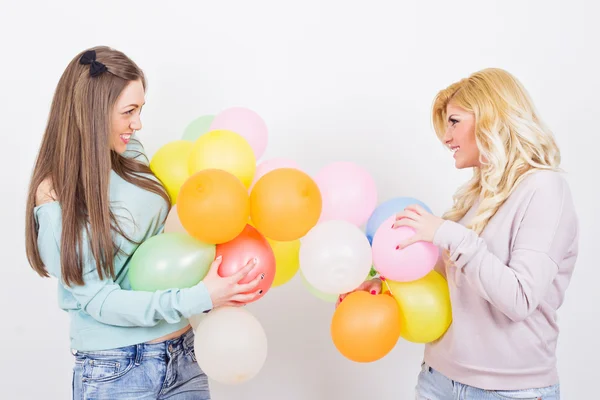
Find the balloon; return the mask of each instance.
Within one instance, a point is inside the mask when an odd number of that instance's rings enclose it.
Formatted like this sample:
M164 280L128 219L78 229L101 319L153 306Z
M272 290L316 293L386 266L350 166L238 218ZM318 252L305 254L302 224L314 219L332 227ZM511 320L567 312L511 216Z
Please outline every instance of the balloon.
M267 238L268 241L274 253L276 263L275 276L272 287L280 286L291 280L299 270L299 260L300 240L286 241L277 241Z
M189 234L204 242L215 244L227 242L231 240L241 233L246 225L249 215L249 200L247 190L239 180L229 172L217 169L209 169L200 172L190 177L182 187L179 196L177 212L183 226Z
M177 213L177 205L174 205L171 209L167 217L165 222L164 233L176 232L181 233L187 233L181 222Z
M376 270L384 277L388 279L404 282L412 281L423 277L433 269L439 257L439 249L431 243L423 241L417 242L403 249L398 249L397 246L402 242L414 235L415 231L409 227L403 226L396 228L392 227L395 221L395 215L384 221L374 236L372 244L373 263Z
M359 228L347 221L327 221L317 225L303 238L300 250L300 267L308 282L318 290L325 293L332 294L346 293L355 289L363 282L370 272L372 261L371 247L363 233Z
M428 206L419 200L408 197L398 197L386 201L379 205L373 212L369 218L365 230L370 243L372 243L374 235L384 221L391 216L403 211L407 207L414 204L420 205L431 213L431 211Z
M334 303L336 302L339 295L340 294L334 294L324 293L316 289L308 282L300 270L300 275L303 283L307 289L309 293L310 293L314 296L322 300L327 302Z
M231 173L239 179L248 189L253 179L256 167L256 160L252 149L246 140L238 134L230 131L222 130L212 130L199 138L193 145L189 159L189 172L192 174L207 169L221 169Z
M229 130L237 133L246 139L252 148L256 159L261 158L267 146L268 138L268 129L263 119L255 112L249 109L241 107L233 107L221 111L215 118L211 125L210 130Z
M280 168L267 173L257 181L250 194L250 214L253 224L262 234L271 239L281 241L289 241L301 238L317 223L321 212L322 201L320 192L316 184L309 175L299 170L291 168Z
M224 306L212 310L204 317L198 325L195 332L194 346L197 362L208 377L223 384L237 384L245 382L255 377L261 370L266 360L268 344L265 332L259 321L248 311L242 307L232 307Z
M219 268L219 275L224 277L233 275L247 264L252 258L257 257L258 261L258 265L243 279L238 283L248 283L259 275L264 273L264 277L256 289L251 291L263 290L262 294L253 301L263 297L270 288L276 275L275 257L269 244L262 234L261 234L252 226L246 225L244 229L237 237L230 241L216 246L216 256L223 256L222 262Z
M185 129L182 139L189 141L194 142L202 135L206 133L210 130L210 126L214 119L214 115L206 115L198 118L191 122Z
M377 188L373 179L365 169L351 162L336 162L328 165L318 172L315 177L315 181L319 187L323 198L323 209L319 222L331 220L345 220L359 227L365 223L377 205Z
M385 294L373 295L364 291L358 291L349 294L338 306L334 313L331 324L331 336L336 347L341 354L352 361L366 363L381 359L393 349L399 339L401 325L399 315L398 306L393 297Z
M189 288L200 282L206 275L215 256L215 246L201 242L184 233L165 233L160 235L153 236L142 243L132 256L128 273L130 284L133 290L148 291L166 290L172 288Z
M384 292L390 292L396 300L399 306L399 313L401 321L401 337L411 342L418 343L427 343L437 340L447 331L452 321L452 313L448 285L443 276L433 269L424 277L418 280L410 282L397 282L386 279L383 286Z
M179 190L183 184L189 177L188 158L192 150L192 143L182 140L178 140L166 144L160 148L152 158L149 164L150 168L166 188L171 200L171 204L176 204Z
M299 169L297 163L293 160L282 158L275 158L266 160L258 164L255 172L254 179L250 187L251 190L258 180L267 173L273 170L281 168L288 168Z

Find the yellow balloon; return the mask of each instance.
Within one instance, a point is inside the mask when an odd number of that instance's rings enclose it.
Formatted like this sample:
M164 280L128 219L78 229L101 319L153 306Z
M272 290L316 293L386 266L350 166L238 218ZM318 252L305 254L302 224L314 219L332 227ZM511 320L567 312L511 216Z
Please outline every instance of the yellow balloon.
M300 242L299 240L287 241L277 241L267 238L268 241L274 253L276 262L276 268L275 277L271 287L283 285L292 279L299 269L299 258Z
M271 247L274 253L276 264L276 268L275 277L271 287L283 285L292 279L296 274L299 269L299 260L300 240L298 239L290 241L276 241L265 236ZM258 230L250 218L248 220L248 224ZM263 236L265 235L259 231Z
M176 204L179 191L181 187L189 177L188 159L191 153L193 144L190 141L178 140L166 144L160 148L152 158L149 165L151 169L161 182L166 189L170 197L172 205Z
M248 188L249 188L253 180L256 168L256 159L252 148L246 139L237 133L225 130L213 130L202 135L194 142L188 162L189 172L192 175L202 170L209 169L222 169L234 175Z
M383 292L390 292L399 305L401 322L401 336L408 341L416 343L428 343L438 339L446 332L452 321L452 313L448 285L443 276L433 269L429 274L422 278L411 282L399 282L387 280L383 283Z

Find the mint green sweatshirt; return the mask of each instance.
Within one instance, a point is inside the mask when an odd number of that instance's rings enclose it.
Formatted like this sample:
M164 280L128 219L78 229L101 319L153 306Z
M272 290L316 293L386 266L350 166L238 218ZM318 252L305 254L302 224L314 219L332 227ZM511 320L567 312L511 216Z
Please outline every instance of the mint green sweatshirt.
M99 279L90 249L84 246L84 286L67 287L61 278L60 243L62 224L61 206L59 202L50 202L36 207L34 211L38 227L38 245L42 260L50 275L58 279L58 306L69 314L71 347L76 350L85 351L109 349L146 342L178 330L188 325L188 317L212 309L212 301L203 283L187 289L172 289L154 292L132 291L128 279L128 263L137 246L116 233L114 239L124 252L114 257L115 279ZM111 170L110 191L111 207L126 234L138 243L162 232L168 208L163 198L127 182ZM131 157L148 164L148 160L138 139L133 137L124 156Z

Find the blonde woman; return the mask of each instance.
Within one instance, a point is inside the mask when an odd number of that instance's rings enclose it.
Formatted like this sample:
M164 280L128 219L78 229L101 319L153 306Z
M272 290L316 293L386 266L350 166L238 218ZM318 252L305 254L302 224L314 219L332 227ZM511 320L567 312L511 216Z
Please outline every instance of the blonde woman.
M453 323L442 338L426 345L424 360L416 389L416 398L434 400L467 399L560 399L560 388L556 362L556 347L559 333L556 314L563 301L578 255L578 219L567 180L559 173L560 153L552 134L542 123L526 90L510 73L499 69L485 69L438 92L433 105L433 124L438 137L453 153L456 169L473 168L473 178L456 193L453 206L441 219L418 206L409 207L397 215L395 226L411 226L417 233L401 246L407 246L417 241L432 242L443 250L446 261L435 267L447 277L453 311ZM381 280L375 279L363 284L359 289L377 293L381 291Z
M194 335L187 318L223 305L238 305L256 297L260 277L247 284L237 284L256 265L252 261L232 277L222 278L216 273L221 259L215 260L206 278L192 288L163 290L154 292L132 291L127 276L130 257L144 240L161 233L170 207L170 200L165 189L149 168L147 159L135 132L142 128L141 111L145 103L146 79L141 69L123 53L107 47L96 47L82 52L71 60L58 83L51 108L47 126L33 171L26 208L26 250L31 267L41 276L54 276L58 282L58 305L70 316L70 338L74 359L72 390L74 399L210 399L208 379L197 363L194 351Z

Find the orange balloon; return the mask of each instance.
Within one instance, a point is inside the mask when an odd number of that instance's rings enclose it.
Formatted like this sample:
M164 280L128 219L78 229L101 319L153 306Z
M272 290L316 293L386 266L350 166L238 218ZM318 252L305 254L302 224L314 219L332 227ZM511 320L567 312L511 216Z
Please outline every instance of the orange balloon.
M241 233L245 227L249 216L249 200L247 189L239 179L229 172L218 169L207 169L194 174L182 185L178 197L177 211L181 224L190 235L206 243L215 244L224 243L233 239Z
M309 175L297 169L289 168L280 168L269 172L260 178L255 184L250 195L250 215L253 223L260 232L270 239L278 241L291 241L303 237L319 220L322 208L322 197L318 186Z
M332 319L331 328L331 336L336 347L343 356L355 362L372 362L380 359L387 355L394 347L400 338L400 322L398 304L392 296L385 294L373 295L364 291L355 291L346 296L336 309Z

